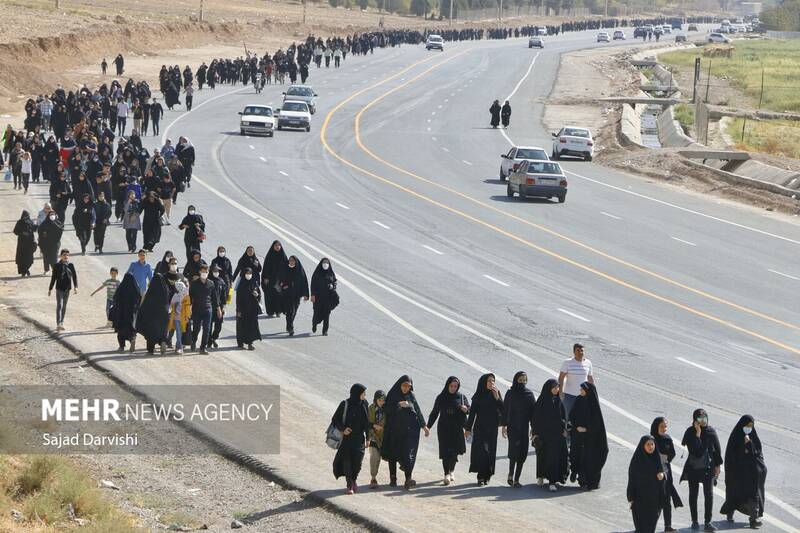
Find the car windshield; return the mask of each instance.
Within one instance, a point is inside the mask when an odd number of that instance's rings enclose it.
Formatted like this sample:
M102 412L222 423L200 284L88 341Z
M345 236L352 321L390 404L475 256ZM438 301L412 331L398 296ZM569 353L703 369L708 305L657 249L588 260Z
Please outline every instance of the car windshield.
M440 42L442 41L442 37L438 36L429 36L428 40L431 41L436 42Z
M544 160L549 159L545 151L538 149L519 149L516 155L516 159L529 159Z
M527 173L530 174L561 174L560 166L556 163L548 162L530 162L528 166Z
M290 87L287 91L286 95L303 96L312 96L313 92L310 88L306 87Z
M243 113L245 115L254 115L270 117L273 115L271 108L261 107L250 106L246 107Z
M284 111L308 112L308 105L302 102L285 102L282 109Z
M562 135L567 136L586 138L590 137L588 130L582 129L569 128L565 128Z

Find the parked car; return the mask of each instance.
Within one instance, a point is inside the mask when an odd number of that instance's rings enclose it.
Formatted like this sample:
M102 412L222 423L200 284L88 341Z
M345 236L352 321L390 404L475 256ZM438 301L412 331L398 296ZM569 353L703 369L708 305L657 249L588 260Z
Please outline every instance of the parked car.
M311 115L307 102L287 100L283 102L283 107L276 110L277 114L277 129L290 128L304 129L308 132L310 131Z
M715 32L709 34L707 41L709 43L722 43L727 44L731 42L731 39L721 33Z
M535 197L551 199L558 198L559 203L564 203L566 199L568 183L565 175L559 164L551 161L525 160L517 166L516 170L511 173L507 185L507 196L512 198L516 192L520 198Z
M439 35L432 34L427 37L426 43L426 50L430 51L435 49L438 50L443 51L443 42L444 44L443 38Z
M613 40L625 40L626 38L625 34L623 30L615 30L613 34Z
M537 47L540 48L544 48L544 42L543 38L538 36L533 36L535 37L530 37L529 42L529 48Z
M272 107L265 105L247 105L242 112L237 113L241 116L240 121L240 131L241 135L254 134L265 134L270 137L274 135L274 116Z
M594 145L590 130L586 128L572 127L564 127L558 132L552 134L553 140L552 159L557 160L564 156L573 156L580 157L587 161L591 161L593 156L593 149Z
M597 35L597 42L610 42L610 37L608 33L606 32L599 32Z
M504 181L511 172L524 160L550 160L544 148L532 146L515 146L510 149L508 153L501 154L501 162L499 175L501 181Z

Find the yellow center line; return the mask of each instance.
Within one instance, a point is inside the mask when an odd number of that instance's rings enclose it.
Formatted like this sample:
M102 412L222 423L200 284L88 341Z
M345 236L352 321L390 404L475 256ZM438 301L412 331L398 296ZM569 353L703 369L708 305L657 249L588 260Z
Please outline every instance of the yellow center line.
M800 349L771 338L635 285L536 244L497 226L458 209L447 205L357 165L339 154L328 144L326 136L328 127L332 118L340 109L359 96L394 79L403 73L429 60L428 59L413 64L396 74L358 91L335 106L327 115L320 131L320 139L326 150L344 165L426 202L487 228L537 251L636 292L673 306L700 317L753 337L793 353L800 354ZM471 50L467 49L434 65L368 103L355 117L355 134L357 144L361 150L377 161L403 174L460 196L482 206L568 241L601 256L718 302L794 329L800 329L796 326L685 285L596 249L566 236L543 227L473 198L458 191L408 171L381 158L370 150L362 143L360 135L360 123L363 113L380 101L385 98Z

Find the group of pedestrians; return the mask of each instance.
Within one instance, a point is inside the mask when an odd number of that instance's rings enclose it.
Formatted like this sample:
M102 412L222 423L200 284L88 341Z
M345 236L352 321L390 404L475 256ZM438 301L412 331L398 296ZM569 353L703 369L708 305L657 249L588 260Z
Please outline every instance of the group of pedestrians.
M421 434L427 437L435 424L445 487L455 482L455 466L470 444L469 472L476 475L478 487L488 485L496 470L499 434L507 441L508 472L506 482L511 488L522 488L521 476L531 445L535 448L537 485L555 493L569 481L588 491L600 489L601 476L609 451L605 423L590 361L585 358L582 344L574 344L572 358L563 361L558 378L546 379L537 398L528 387L528 376L523 370L516 373L505 396L498 390L494 373L482 375L470 400L462 391L459 377L448 377L426 420L410 377L403 374L386 393L376 390L371 404L366 403L366 387L358 382L351 387L349 398L341 402L332 417L328 433L339 431L327 444L337 449L332 463L335 478L345 477L347 494L358 492L358 479L365 453L369 450L370 488L377 488L381 460L388 462L389 487L398 487L398 468L404 473L403 487L410 491L417 485L413 476ZM692 425L686 429L681 443L690 453L679 481L688 481L692 529L699 529L697 502L702 485L705 508L703 530L712 531L713 486L717 483L721 465L725 465L726 498L720 512L732 523L736 510L747 515L751 528L759 528L763 514L766 471L762 447L751 416L745 414L731 432L723 462L719 440L703 408L694 411ZM640 438L630 462L626 495L637 533L654 533L663 511L665 531L672 532L672 508L683 506L670 466L677 453L664 416L652 421L650 433Z

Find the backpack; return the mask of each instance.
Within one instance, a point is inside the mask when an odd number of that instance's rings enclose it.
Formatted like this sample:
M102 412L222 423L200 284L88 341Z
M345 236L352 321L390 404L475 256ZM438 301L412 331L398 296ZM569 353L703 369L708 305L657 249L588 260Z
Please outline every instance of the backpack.
M338 449L344 437L343 433L337 428L333 422L331 422L326 431L326 436L325 443L332 449ZM344 406L342 420L343 426L346 422L347 406L347 400L344 400Z

